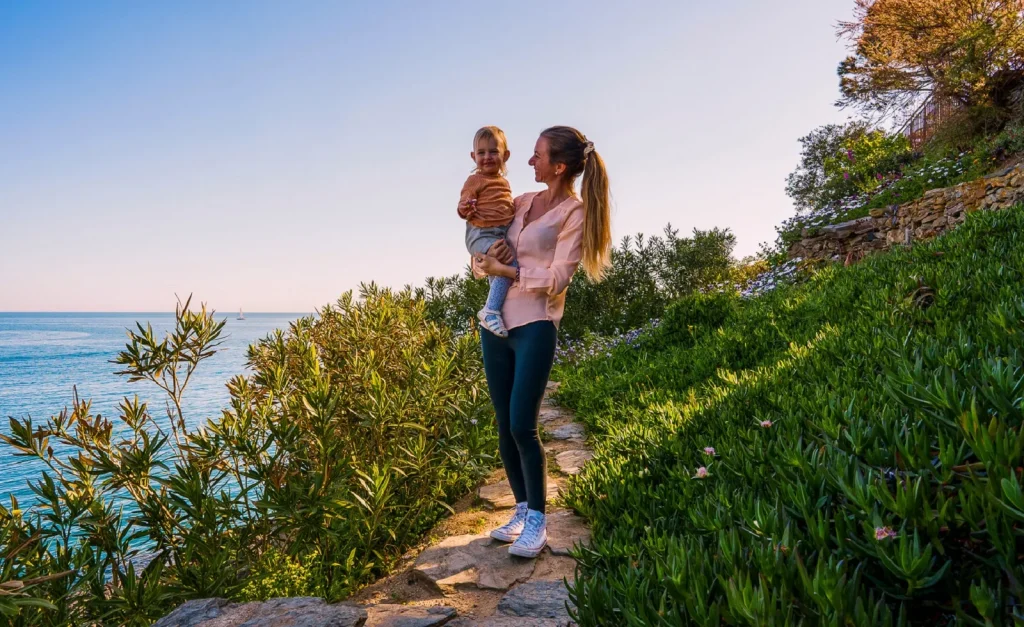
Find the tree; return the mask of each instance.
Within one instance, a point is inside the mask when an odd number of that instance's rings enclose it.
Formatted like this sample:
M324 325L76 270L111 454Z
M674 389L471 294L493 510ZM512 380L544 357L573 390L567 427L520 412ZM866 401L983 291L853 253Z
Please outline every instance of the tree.
M799 140L802 147L800 161L796 169L788 176L786 192L794 201L798 211L813 211L832 205L854 195L872 191L880 184L879 177L898 171L910 156L909 140L899 134L892 135L871 127L864 121L855 121L842 125L831 124L819 127Z
M1024 13L1021 0L855 0L855 21L839 23L838 34L849 41L852 54L840 63L838 70L842 95L837 105L858 107L866 112L884 117L908 117L929 94L949 99L966 108L982 106L1007 107L1013 91L1024 79Z

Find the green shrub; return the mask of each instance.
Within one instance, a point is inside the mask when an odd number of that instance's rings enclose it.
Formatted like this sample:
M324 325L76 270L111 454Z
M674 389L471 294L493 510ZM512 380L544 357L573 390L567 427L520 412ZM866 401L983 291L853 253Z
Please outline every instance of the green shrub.
M307 555L302 559L291 557L271 547L258 560L237 598L242 601L262 601L272 598L306 596L323 596L322 591L316 587L312 564L320 560L320 556L315 552Z
M785 286L744 302L716 329L697 338L651 343L558 371L561 401L573 407L595 434L597 458L569 483L567 502L592 522L592 546L575 551L580 574L570 588L583 625L774 624L882 625L1009 624L1023 616L1024 491L1020 488L1024 443L1024 208L995 213L974 214L958 229L930 243L873 257L849 268L829 266L803 285Z
M745 278L744 270L738 268L731 256L735 243L735 236L726 229L694 230L692 237L682 237L668 224L663 237L627 236L611 251L611 265L603 281L596 283L589 280L581 270L576 275L566 297L565 313L559 336L566 340L579 340L588 334L608 335L643 326L662 315L665 306L675 298L725 283L734 283ZM429 278L424 286L415 290L416 297L425 300L428 319L461 333L477 329L476 314L486 299L489 284L484 280L475 280L467 269L466 274L439 278Z
M818 211L830 206L839 204L849 197L867 194L878 188L889 174L897 171L912 159L910 145L906 137L871 128L865 122L857 121L842 125L826 125L818 128L799 140L802 145L800 163L788 177L786 190L800 213Z
M193 371L216 350L223 324L207 311L178 307L176 329L163 339L141 325L116 360L130 380L147 380L166 392L168 418L158 421L138 399L125 399L117 419L94 415L85 401L43 423L11 419L10 436L0 436L16 454L39 458L49 469L30 485L39 499L31 508L0 508L0 539L9 549L0 554L0 590L18 588L17 598L0 593L0 612L17 625L115 624L148 625L185 599L211 597L255 598L281 591L314 591L336 601L384 571L493 466L496 441L475 337L457 336L427 319L426 304L407 291L398 293L364 286L357 301L350 292L316 316L303 318L249 348L250 375L230 380L231 406L196 430L181 412L181 399Z

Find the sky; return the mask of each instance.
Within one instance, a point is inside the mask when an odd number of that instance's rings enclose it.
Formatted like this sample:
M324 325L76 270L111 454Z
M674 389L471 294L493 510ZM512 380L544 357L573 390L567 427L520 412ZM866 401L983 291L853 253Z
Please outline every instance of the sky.
M539 132L550 125L571 124L587 135L607 163L613 198L613 235L659 234L669 223L684 236L695 229L728 228L737 236L736 257L754 254L794 209L784 190L786 176L798 163L799 138L818 126L852 117L833 105L838 96L837 65L847 52L834 33L837 21L852 17L853 0L787 0L649 1L583 0L494 2L428 1L332 1L0 2L0 311L168 311L187 294L221 311L310 312L368 280L390 286L421 285L426 277L458 274L465 268L464 225L455 210L477 127L493 124L505 129L510 145L509 180L516 194L538 189L527 162Z

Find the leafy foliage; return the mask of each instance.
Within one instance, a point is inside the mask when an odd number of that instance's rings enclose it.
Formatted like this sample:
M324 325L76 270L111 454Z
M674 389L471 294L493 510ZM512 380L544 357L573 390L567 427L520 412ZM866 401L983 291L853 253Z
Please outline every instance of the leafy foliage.
M870 168L862 174L877 181L874 186L866 185L863 191L818 208L814 208L787 219L778 229L777 248L784 249L800 238L806 228L811 235L819 227L855 219L867 215L873 209L885 209L919 199L928 191L978 179L992 172L1014 157L1024 153L1024 124L1015 123L992 135L971 138L966 145L953 141L938 141L945 138L939 136L923 152L911 158L899 157L897 170L892 170L886 165L873 173ZM821 189L804 188L805 198L830 198L828 189L834 189L826 178ZM791 176L791 181L807 167L806 158ZM801 175L800 180L812 186L814 179Z
M869 193L879 187L886 178L912 159L908 139L901 135L892 135L878 129L871 129L866 123L859 121L841 125L832 124L819 127L801 139L801 158L796 170L788 176L786 190L800 212L820 210L838 203L849 197Z
M682 237L668 224L662 237L626 236L611 255L612 264L601 283L591 282L581 270L575 275L566 299L566 309L559 335L565 340L579 340L587 334L610 334L622 329L637 328L660 316L667 304L678 297L719 284L737 282L746 278L731 257L736 238L728 229L694 230L692 237ZM464 332L476 329L476 313L486 300L487 284L486 280L475 280L468 270L461 276L429 278L424 286L413 291L416 297L425 300L428 316L437 323Z
M854 105L872 113L909 115L928 93L951 99L965 107L989 105L1007 107L1013 91L1020 86L1024 71L1024 17L1018 0L856 0L855 20L840 25L839 33L850 43L852 54L839 65L841 105Z
M731 301L719 296L678 305L678 323L663 323L638 346L619 346L608 356L558 368L560 401L576 409L597 439L597 457L569 485L568 502L592 522L592 546L575 551L580 571L571 591L581 624L633 625L722 624L1008 624L1022 617L1024 494L1020 487L1024 453L1024 259L1024 208L996 213L973 214L962 227L928 244L873 257L852 267L828 266L803 285L783 286L757 298Z
M231 407L193 430L181 410L181 398L196 367L215 352L223 326L207 310L190 311L188 302L178 308L175 331L159 339L148 325L129 332L129 343L116 360L130 380L150 381L166 393L167 421L157 421L139 399L125 399L115 420L93 414L88 403L76 399L72 408L38 426L31 419L11 420L11 435L2 438L15 454L39 458L49 469L30 486L40 501L27 510L0 507L0 540L13 549L0 556L0 610L16 625L98 624L148 625L184 599L218 596L252 598L284 591L312 590L338 600L385 569L493 465L496 436L488 416L479 352L472 336L458 337L427 319L426 306L407 291L397 293L365 285L357 301L350 292L314 317L303 318L249 348L251 375L230 380Z

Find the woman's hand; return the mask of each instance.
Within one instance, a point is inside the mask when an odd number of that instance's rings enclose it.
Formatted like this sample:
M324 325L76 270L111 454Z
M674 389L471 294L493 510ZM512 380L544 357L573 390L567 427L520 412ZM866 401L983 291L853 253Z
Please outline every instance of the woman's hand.
M514 279L516 275L516 268L503 264L496 257L489 255L478 255L474 255L474 260L479 270L488 275L493 276L499 276Z
M514 258L514 254L507 244L505 240L500 240L492 245L488 251L488 255L493 257L503 264L510 264Z

